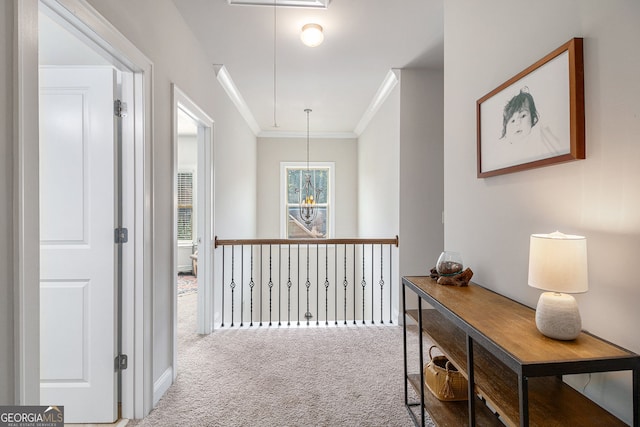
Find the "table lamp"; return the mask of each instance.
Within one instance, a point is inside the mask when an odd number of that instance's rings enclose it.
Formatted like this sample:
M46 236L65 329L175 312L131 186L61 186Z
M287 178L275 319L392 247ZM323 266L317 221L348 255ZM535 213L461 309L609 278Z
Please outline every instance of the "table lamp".
M532 234L530 238L530 245L528 282L529 286L547 291L541 294L536 309L536 326L541 333L548 337L560 340L573 340L580 334L582 328L581 319L575 298L567 293L580 293L588 291L588 283L586 237L566 234L557 231L549 234Z

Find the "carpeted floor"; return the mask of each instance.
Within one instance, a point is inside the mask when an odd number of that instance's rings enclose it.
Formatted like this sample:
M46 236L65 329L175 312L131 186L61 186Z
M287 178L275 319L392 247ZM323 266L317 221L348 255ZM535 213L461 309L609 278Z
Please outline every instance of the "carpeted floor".
M193 276L194 275L179 273L177 280L177 291L178 295L182 295L197 292L197 285L198 287L197 277Z
M285 328L228 329L216 331L207 337L194 334L196 293L179 296L179 360L177 380L146 419L128 424L140 426L413 426L404 404L402 328L397 326Z

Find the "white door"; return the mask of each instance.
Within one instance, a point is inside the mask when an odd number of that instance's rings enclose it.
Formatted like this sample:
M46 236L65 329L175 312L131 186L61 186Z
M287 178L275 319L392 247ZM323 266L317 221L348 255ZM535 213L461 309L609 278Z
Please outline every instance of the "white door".
M41 405L65 405L65 422L84 423L113 422L117 418L116 333L115 243L114 238L116 199L115 187L114 100L116 71L109 67L75 68L43 67L40 72L40 269L41 284L40 299Z

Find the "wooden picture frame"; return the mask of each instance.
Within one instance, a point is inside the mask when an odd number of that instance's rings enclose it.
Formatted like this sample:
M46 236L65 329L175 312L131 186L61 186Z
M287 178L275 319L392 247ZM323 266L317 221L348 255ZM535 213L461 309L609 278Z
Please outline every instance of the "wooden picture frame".
M569 41L484 96L477 101L477 178L483 178L585 158L584 89L583 38L574 38Z

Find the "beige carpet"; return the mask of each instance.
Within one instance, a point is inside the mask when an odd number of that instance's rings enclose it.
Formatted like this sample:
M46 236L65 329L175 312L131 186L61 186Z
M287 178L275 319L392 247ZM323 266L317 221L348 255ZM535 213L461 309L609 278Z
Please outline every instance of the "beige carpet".
M177 380L146 419L128 424L143 426L407 426L413 425L404 405L402 339L402 328L397 326L284 328L222 329L208 336L199 336L192 332L195 328L195 309L196 293L179 297L179 363Z

